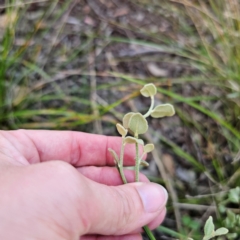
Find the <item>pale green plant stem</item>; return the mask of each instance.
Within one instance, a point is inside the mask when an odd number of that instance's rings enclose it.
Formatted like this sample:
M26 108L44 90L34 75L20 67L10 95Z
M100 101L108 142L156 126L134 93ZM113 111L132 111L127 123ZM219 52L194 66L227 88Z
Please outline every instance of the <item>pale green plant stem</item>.
M156 240L153 234L147 225L143 227L143 229L147 235L149 239L150 240ZM121 177L124 184L127 184L128 183L126 179L123 171L123 167L121 166L117 168L119 171ZM124 148L122 148L123 150L124 153ZM122 154L122 149L121 152Z
M145 119L146 117L147 119L148 115L149 117L153 109L154 105L154 96L151 96L151 104L149 109L147 113L143 115Z
M135 172L135 182L139 182L139 168L140 164L139 153L139 143L136 143L136 157ZM155 240L155 238L148 226L147 225L143 227L143 229L147 235L150 240Z
M136 143L136 158L135 162L136 160L135 167L135 182L139 182L139 168L140 164L139 153L139 143ZM155 238L148 226L147 225L143 227L143 229L149 238L151 240L155 240ZM136 138L138 137L137 135Z
M122 142L120 154L120 161L119 165L120 164L119 168L119 172L121 176L122 180L124 183L125 185L127 182L126 177L125 177L123 169L123 164L124 150L125 146L124 141L124 137L122 137Z
M144 154L140 157L139 154L139 144L138 142L134 145L136 146L136 150L135 167L135 182L139 182L139 171L141 159L143 158ZM123 169L123 165L124 147L125 147L124 142L124 137L122 137L122 143L120 155L120 160L118 169L121 177L124 184L127 184L127 181L124 174ZM147 225L143 227L143 229L147 235L149 239L150 240L156 240L153 234ZM154 98L155 97L151 96L151 105L148 111L144 116L146 118L150 115L153 109L154 105ZM138 134L136 133L134 137L137 138L138 138Z
M135 167L135 181L138 182L139 182L139 164L140 166L139 157L139 143L136 143L136 152Z
M135 168L135 182L139 182L139 168L140 164L139 151L139 144L138 141L135 145L136 147L136 151ZM149 239L150 240L156 240L153 234L147 225L143 227L143 229L147 235ZM153 99L152 101L153 104L152 104L150 108L152 107L154 103L153 103ZM135 137L138 138L138 136L136 133ZM149 112L151 112L150 110Z

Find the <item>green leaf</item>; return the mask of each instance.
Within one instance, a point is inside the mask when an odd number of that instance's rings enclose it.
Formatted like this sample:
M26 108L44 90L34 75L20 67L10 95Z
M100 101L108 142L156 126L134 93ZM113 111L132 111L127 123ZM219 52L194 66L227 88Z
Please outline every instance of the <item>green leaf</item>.
M157 90L154 84L150 83L150 84L143 85L145 86L140 90L141 94L145 97L150 97L154 96L157 92Z
M149 166L149 163L144 160L141 160L140 165L147 167Z
M235 213L230 210L227 210L227 219L233 224L235 224L236 218L236 217Z
M237 233L230 233L227 235L227 239L236 239L238 235Z
M224 226L226 226L228 228L233 228L235 225L236 224L232 222L228 219L230 218L226 218L224 221Z
M133 144L137 143L137 140L139 139L132 137L129 136L124 139L124 144Z
M139 144L144 145L144 143L142 139L139 139L132 137L129 136L124 139L124 144L134 144L138 143Z
M142 139L138 139L138 143L142 145L144 145L144 141Z
M206 222L204 228L204 232L205 236L206 236L208 237L213 236L214 230L214 226L212 216L210 216Z
M135 135L142 134L146 133L148 129L148 124L146 120L143 116L143 115L139 113L136 113L132 115L129 121L129 126L130 130L132 130Z
M163 104L161 105L160 105L156 107L152 110L151 115L154 118L160 118L168 116L172 116L176 113L175 112L173 105L169 104Z
M220 214L221 213L225 213L226 211L226 207L222 204L220 203L218 207L219 209Z
M118 165L120 161L119 162L119 157L118 156L114 150L110 148L108 148L108 150L114 159L115 164L117 164Z
M227 228L222 227L222 228L217 229L215 232L215 236L218 236L227 234L229 232Z
M237 223L235 223L239 226L237 227L240 227L240 216L237 220ZM238 214L237 216L239 216Z
M144 152L147 153L148 153L154 150L154 144L146 144L144 147Z
M204 236L203 240L208 240L214 237L215 236Z
M124 137L126 136L128 131L126 131L128 130L124 128L121 124L117 123L116 126L116 127L120 135Z
M130 112L130 113L125 114L123 118L123 127L127 129L129 128L129 121L131 117L135 114L134 112Z
M238 204L240 200L240 187L236 187L236 188L230 190L228 195L229 199L232 203L236 203Z

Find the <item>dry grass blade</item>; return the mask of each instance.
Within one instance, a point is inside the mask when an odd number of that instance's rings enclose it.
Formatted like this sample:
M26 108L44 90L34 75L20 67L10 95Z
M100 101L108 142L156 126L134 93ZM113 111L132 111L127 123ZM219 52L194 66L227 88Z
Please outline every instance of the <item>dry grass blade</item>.
M38 3L47 2L51 0L34 0L32 1L26 2L22 2L11 4L3 5L2 7L0 4L0 9L5 9L13 7L22 7L26 5L30 5L34 3Z

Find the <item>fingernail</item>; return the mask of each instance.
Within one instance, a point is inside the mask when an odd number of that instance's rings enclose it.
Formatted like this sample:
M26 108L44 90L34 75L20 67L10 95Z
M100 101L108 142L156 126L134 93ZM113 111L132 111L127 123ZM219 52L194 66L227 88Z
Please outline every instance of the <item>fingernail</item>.
M143 184L137 187L137 190L139 194L143 204L145 211L149 213L158 211L162 209L166 204L168 198L168 194L165 188L157 184L153 183L146 183L148 184Z

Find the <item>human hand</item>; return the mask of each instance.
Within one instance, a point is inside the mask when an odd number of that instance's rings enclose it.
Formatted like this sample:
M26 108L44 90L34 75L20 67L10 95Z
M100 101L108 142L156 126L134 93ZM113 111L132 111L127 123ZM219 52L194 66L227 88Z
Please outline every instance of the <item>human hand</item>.
M21 239L72 240L85 239L83 240L104 239L135 240L141 239L141 227L147 224L152 228L158 226L162 221L165 215L165 207L167 196L165 190L156 184L148 182L147 178L141 175L141 183L132 183L123 185L117 169L112 167L114 163L112 158L106 149L111 148L118 153L121 143L121 138L96 135L84 133L61 131L46 131L19 130L15 131L0 131L0 239L9 240ZM130 144L126 149L124 161L125 165L134 165L134 150ZM124 171L128 181L134 181L134 175L132 171Z

